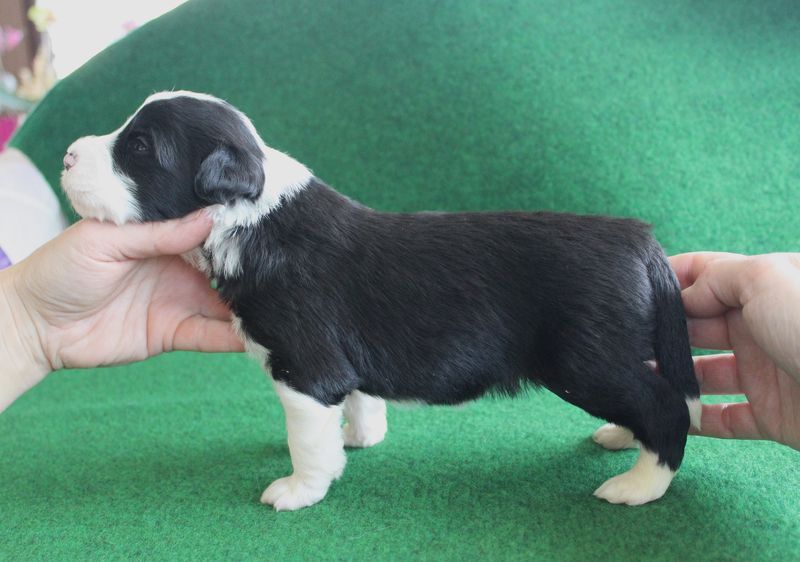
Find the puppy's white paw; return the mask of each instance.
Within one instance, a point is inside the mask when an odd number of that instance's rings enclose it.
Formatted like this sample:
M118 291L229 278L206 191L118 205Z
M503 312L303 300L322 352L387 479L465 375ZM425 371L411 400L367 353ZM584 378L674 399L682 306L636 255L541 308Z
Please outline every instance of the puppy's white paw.
M342 429L343 433L344 445L347 447L363 448L370 447L379 443L384 440L387 429L387 422L385 417L373 419L371 425L365 426L363 423L359 424L345 423Z
M619 450L639 447L638 443L635 439L632 432L627 428L610 423L607 423L596 430L592 437L594 441L603 447L610 450Z
M608 480L594 492L595 496L614 504L641 505L660 498L665 492L669 484L658 483L644 480L628 471Z
M675 473L667 467L657 463L657 456L649 451L643 449L636 464L629 471L609 479L594 492L595 496L615 504L640 505L656 500L663 496L670 484Z
M344 445L348 447L369 447L381 442L384 438L387 430L386 405L383 399L354 390L345 399L343 405L346 422L342 429Z
M276 511L294 511L317 503L325 497L329 486L320 486L307 483L295 475L291 475L274 481L263 493L261 497L261 503L272 505Z

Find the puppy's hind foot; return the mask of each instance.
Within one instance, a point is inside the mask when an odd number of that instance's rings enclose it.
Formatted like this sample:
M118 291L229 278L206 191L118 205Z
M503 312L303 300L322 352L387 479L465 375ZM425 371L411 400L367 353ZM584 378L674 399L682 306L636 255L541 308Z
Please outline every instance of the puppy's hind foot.
M610 450L620 450L634 448L638 448L638 443L634 437L633 433L627 428L611 423L607 423L596 430L592 437L594 441L603 447Z
M343 433L344 444L346 447L359 448L363 448L370 447L379 443L384 439L387 429L386 418L377 419L370 427L349 422L345 423L342 429Z
M594 492L595 496L615 504L640 505L656 500L663 496L676 473L666 466L658 463L658 455L643 448L636 463L629 471L609 479Z
M347 421L342 428L344 444L347 447L363 448L372 446L383 441L387 430L386 407L384 400L354 390L344 401L344 414Z

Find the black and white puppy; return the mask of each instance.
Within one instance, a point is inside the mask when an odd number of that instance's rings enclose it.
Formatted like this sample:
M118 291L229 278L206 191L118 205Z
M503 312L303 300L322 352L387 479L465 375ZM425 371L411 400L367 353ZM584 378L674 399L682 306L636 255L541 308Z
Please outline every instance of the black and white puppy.
M234 311L236 325L248 350L270 372L285 412L293 475L272 482L260 499L280 510L293 510L319 502L345 467L344 446L365 447L381 442L387 429L384 399L454 405L492 391L511 395L527 385L542 385L565 400L608 422L593 435L597 442L610 449L642 447L633 469L606 481L594 494L613 503L642 504L662 497L681 463L690 422L699 427L700 405L679 287L663 252L646 225L634 220L564 214L511 212L392 214L369 209L332 190L299 162L265 145L248 119L233 106L210 96L183 91L154 94L117 130L105 136L80 138L69 147L61 183L80 215L118 223L172 219L211 205L218 205L213 230L202 249L187 257L219 285L219 293Z

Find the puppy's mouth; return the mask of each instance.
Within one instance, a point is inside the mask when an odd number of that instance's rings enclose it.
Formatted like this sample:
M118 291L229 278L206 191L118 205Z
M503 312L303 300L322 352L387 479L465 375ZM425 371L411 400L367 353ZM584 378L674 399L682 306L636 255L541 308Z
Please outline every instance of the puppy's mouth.
M77 196L88 196L90 195L95 191L90 189L88 190L87 190L68 189L69 194Z
M99 186L93 180L93 174L84 169L73 165L64 167L61 172L61 183L64 190L68 193L79 193L88 194L97 191Z
M84 187L77 186L72 182L66 183L62 181L62 186L65 192L69 194L89 194L96 191L96 188L90 187L82 188ZM62 179L64 179L64 176L69 172L65 169L62 173Z
M77 190L70 188L66 188L65 190L70 200L74 204L80 204L91 200L91 190Z

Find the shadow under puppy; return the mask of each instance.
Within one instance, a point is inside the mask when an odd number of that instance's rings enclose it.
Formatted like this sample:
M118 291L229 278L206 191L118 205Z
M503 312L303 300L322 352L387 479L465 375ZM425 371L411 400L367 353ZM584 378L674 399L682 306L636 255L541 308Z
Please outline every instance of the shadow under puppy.
M642 446L634 468L605 482L594 494L613 503L642 504L662 497L681 463L690 422L699 426L700 406L679 286L649 226L635 220L550 213L383 213L364 207L333 190L294 159L265 145L247 117L226 102L206 95L180 91L151 95L130 119L109 135L80 138L68 148L61 183L80 215L118 223L172 219L210 205L219 205L209 239L187 259L218 282L220 296L229 304L248 351L270 372L285 412L293 475L272 482L260 499L280 510L293 510L319 502L345 467L344 446L365 447L381 442L387 429L384 399L452 404L476 398L489 391L512 394L528 383L541 386L607 422L593 438L611 449Z

